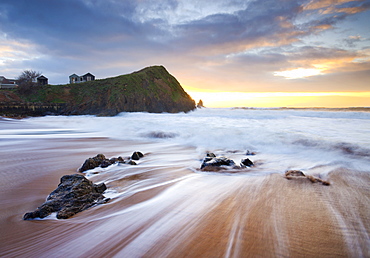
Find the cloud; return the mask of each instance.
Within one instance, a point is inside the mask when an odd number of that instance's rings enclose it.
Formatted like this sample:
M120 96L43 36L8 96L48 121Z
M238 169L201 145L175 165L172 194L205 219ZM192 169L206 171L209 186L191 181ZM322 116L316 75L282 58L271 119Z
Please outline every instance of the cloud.
M358 36L350 36L347 38L343 39L343 40L348 47L355 47L356 43L363 41L363 40L361 36L357 35Z
M342 12L350 14L352 14L364 11L368 9L369 7L369 3L362 3L365 1L361 0L313 0L303 6L304 11L305 10L320 10L321 14L326 14Z
M113 0L34 0L1 0L0 5L0 35L6 35L6 41L0 42L0 66L3 71L15 72L31 68L49 73L50 83L64 83L66 76L72 73L83 73L89 71L101 78L131 72L148 65L163 64L179 78L185 85L220 89L226 85L229 90L271 90L275 87L288 90L291 84L286 84L283 78L274 76L274 72L279 72L296 69L317 69L321 64L321 78L331 73L341 72L350 66L352 72L363 71L368 61L368 54L359 50L356 44L365 42L370 35L352 33L353 36L336 34L337 42L341 42L342 46L330 46L323 40L322 46L313 46L307 43L307 38L317 36L329 31L333 31L352 16L368 10L368 3L363 1L335 0L308 1L304 0L291 1L279 0L256 1L252 0L207 0L201 1L167 0L160 1L150 0L119 1ZM311 75L306 82L315 77Z
M288 58L289 66L274 72L275 75L284 77L288 79L298 79L318 76L322 77L324 75L326 76L332 74L337 75L343 73L353 73L370 70L370 56L368 51L354 51L339 49L320 47L312 47L306 46L295 50L294 52L287 52L285 53Z

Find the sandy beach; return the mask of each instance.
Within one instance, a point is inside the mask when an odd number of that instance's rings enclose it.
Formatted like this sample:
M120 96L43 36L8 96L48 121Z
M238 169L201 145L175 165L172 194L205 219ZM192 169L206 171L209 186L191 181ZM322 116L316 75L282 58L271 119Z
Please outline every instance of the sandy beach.
M34 139L2 140L0 159L1 173L0 192L1 218L0 257L201 257L370 257L369 237L370 225L370 205L369 173L340 169L329 173L327 179L332 185L326 186L306 180L286 180L282 174L259 175L204 173L195 170L200 158L195 149L180 146L115 140L104 138L88 138L84 139ZM61 176L74 173L86 158L102 153L109 157L130 155L136 149L147 154L137 166L117 166L90 177L93 182L106 182L110 194L114 197L109 203L93 207L65 220L50 219L26 221L22 220L24 213L33 210L43 203L48 194L56 188Z
M165 1L145 0L0 0L0 258L343 258L370 258L370 0L169 0Z

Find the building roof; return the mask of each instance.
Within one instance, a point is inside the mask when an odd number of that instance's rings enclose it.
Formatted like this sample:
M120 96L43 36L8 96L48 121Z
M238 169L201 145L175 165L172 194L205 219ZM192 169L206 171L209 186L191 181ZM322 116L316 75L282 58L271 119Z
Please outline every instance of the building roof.
M46 79L47 81L48 78L42 75L37 78L38 79L45 80Z
M0 79L0 84L6 85L4 84L10 84L15 85L16 84L14 80L10 80L5 78L6 77L1 76L3 77Z
M73 77L81 77L76 74L73 74L69 76L70 78Z
M86 76L94 76L94 75L90 73L87 73L81 77Z

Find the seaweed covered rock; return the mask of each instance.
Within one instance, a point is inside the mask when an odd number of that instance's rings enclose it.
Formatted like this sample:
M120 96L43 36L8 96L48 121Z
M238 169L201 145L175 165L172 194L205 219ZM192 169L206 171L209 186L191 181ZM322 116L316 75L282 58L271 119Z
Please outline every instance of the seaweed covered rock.
M34 211L26 213L22 219L27 220L37 218L44 218L56 211L58 219L66 219L94 205L107 202L110 198L105 198L102 193L107 189L105 183L98 184L94 184L83 176L78 174L66 175L62 177L58 186L54 191L50 193L45 202Z

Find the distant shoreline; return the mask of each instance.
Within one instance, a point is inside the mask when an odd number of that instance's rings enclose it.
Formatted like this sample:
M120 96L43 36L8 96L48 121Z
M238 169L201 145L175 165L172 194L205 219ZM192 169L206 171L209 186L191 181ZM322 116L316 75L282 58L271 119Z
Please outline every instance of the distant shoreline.
M231 109L238 109L257 110L303 110L322 111L337 111L364 112L370 112L370 107L356 107L338 108L318 107L266 107L268 108L260 107L235 107Z

